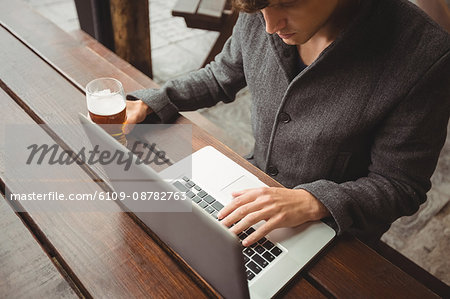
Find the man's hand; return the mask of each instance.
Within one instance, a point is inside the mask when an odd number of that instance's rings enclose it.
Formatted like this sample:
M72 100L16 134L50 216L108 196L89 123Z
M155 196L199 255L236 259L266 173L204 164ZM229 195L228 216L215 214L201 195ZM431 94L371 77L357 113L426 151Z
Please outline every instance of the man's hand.
M126 108L127 118L125 123L123 127L123 131L126 135L127 134L133 129L135 124L142 122L146 117L148 114L152 113L152 111L150 107L142 101L140 100L132 101L128 101L127 99L126 104Z
M234 198L232 202L221 210L218 216L222 223L228 226L237 223L229 230L237 234L262 220L267 220L264 224L242 241L243 246L249 246L263 237L276 228L287 227L294 227L309 221L318 220L330 215L326 207L310 193L305 190L299 189L273 188L261 188L244 190L231 194Z

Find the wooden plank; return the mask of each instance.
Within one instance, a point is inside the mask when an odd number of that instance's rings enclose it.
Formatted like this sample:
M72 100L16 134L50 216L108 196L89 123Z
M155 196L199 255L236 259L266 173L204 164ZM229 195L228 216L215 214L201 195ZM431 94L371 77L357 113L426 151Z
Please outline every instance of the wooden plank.
M319 284L326 287L326 289L329 293L338 298L421 298L437 298L438 296L419 283L413 278L386 260L364 244L351 237L342 237L327 253L322 256L312 268L308 271L308 275Z
M384 258L396 266L413 277L422 284L429 289L438 295L445 298L450 292L450 286L445 283L422 268L396 250L391 247L379 239L378 242L373 242L368 246L379 254Z
M24 224L8 204L2 194L0 194L0 294L4 298L78 298L77 295L52 262L50 258L44 251Z
M121 213L120 207L112 202L105 205L97 201L86 203L95 211L103 207L110 212L62 213L29 213L30 226L43 238L82 292L87 296L102 297L108 294L114 297L144 297L151 293L156 297L186 296L205 297L201 290L180 266L125 213ZM84 96L67 82L61 82L56 78L62 78L38 57L24 54L26 47L10 37L1 29L0 34L0 41L2 85L14 86L16 94L21 96L34 105L40 118L46 113L53 115L60 110L60 116L48 119L61 121L69 118L69 114L76 113L73 107L66 107L65 112L62 105L69 103L78 94L78 99ZM56 168L61 173L56 173L62 180L75 180L82 183L67 184L69 189L61 189L60 185L24 183L13 179L18 173L4 172L4 166L0 165L2 180L10 192L29 193L45 190L60 192L89 193L102 190L83 169L75 165L65 168ZM0 91L0 101L2 109L1 126L10 123L33 123L31 119L4 91ZM38 104L54 98L49 102L55 106L47 109L38 109ZM44 142L52 143L52 139L43 130L41 138ZM0 157L1 162L10 157ZM54 168L42 172L54 172ZM13 79L19 81L11 85ZM22 206L27 210L27 202ZM8 43L7 48L2 42ZM24 109L30 111L29 107Z
M213 18L217 18L220 19L224 10L226 2L226 0L202 0L199 5L197 12L197 14L202 15L208 16Z
M277 297L281 297L287 299L295 299L300 297L303 298L328 298L323 294L306 280L307 279L301 278L296 278L296 282L291 282L288 287L283 290L279 293Z
M172 10L172 15L175 16L179 16L183 17L187 15L194 15L196 12L200 2L200 0L178 0Z
M128 61L138 69L150 77L152 77L151 48L150 37L149 8L148 0L131 1L125 0L110 0L110 4L111 18L114 36L115 52L122 58Z
M196 28L206 30L221 31L223 22L225 16L224 11L226 4L226 0L179 0L175 5L172 11L172 15L184 18L187 26L191 28Z

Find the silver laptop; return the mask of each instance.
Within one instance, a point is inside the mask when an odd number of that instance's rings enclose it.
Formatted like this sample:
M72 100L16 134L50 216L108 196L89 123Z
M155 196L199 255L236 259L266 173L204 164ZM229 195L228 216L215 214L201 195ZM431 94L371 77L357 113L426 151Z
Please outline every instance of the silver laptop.
M164 242L178 254L225 298L270 298L278 292L316 255L335 237L335 231L322 222L311 222L295 228L276 229L250 247L243 247L239 242L264 222L261 222L237 236L233 234L217 220L217 212L231 201L231 192L251 188L267 186L255 176L212 147L207 146L158 173L145 164L132 163L130 170L143 176L149 181L154 192L183 192L191 201L189 208L192 212L136 212L135 208L130 208L138 218L154 232ZM114 149L129 152L129 150L120 144L98 126L80 114L80 120L90 140L101 148ZM112 171L107 167L103 167L113 188L118 192L148 191L150 185L133 185L127 177L129 173L118 175L116 170Z

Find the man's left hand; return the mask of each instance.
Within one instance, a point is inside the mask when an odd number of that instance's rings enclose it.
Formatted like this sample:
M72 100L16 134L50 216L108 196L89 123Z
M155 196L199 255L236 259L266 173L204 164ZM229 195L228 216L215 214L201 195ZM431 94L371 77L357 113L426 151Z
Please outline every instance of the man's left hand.
M269 188L266 187L262 188L250 189L232 193L234 198L231 203L222 209L218 215L224 225L229 226L236 223L229 231L238 234L262 220L267 220L264 224L242 241L243 246L249 246L263 237L276 228L287 227L294 227L309 221L318 220L330 215L326 207L316 198L310 193L303 189Z

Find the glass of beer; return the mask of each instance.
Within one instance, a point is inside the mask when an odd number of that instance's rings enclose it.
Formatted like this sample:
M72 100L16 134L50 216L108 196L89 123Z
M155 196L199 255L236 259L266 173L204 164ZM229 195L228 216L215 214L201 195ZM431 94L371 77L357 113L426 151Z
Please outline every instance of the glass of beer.
M101 126L107 132L122 144L126 146L127 141L124 133L123 132L123 125L126 120L126 103L124 91L121 82L113 78L99 78L87 83L86 90L87 106L91 120Z

